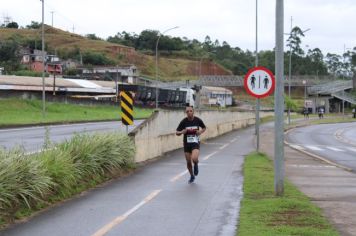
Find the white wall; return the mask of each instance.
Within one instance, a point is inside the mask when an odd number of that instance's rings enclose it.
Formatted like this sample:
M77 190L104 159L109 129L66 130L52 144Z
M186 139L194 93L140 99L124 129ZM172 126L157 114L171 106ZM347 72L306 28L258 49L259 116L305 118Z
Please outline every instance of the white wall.
M181 148L183 145L182 136L176 136L175 132L178 125L181 120L186 117L184 110L178 111L173 111L161 110L155 112L152 116L132 131L129 135L134 138L136 149L135 162L141 162L160 156L166 152ZM220 111L200 111L202 112L195 111L195 115L201 118L207 127L207 131L201 136L202 140L215 137L239 128L254 124L255 122L255 112L242 112ZM260 117L271 116L273 113L260 112Z

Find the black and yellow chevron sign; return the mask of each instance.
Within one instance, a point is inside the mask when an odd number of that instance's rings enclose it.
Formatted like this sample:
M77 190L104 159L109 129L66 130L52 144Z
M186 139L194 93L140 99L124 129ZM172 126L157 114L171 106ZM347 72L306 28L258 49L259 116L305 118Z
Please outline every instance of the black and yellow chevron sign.
M131 93L129 92L123 91L120 93L120 97L121 103L120 102L121 108L121 113L122 123L125 125L133 125L133 98Z

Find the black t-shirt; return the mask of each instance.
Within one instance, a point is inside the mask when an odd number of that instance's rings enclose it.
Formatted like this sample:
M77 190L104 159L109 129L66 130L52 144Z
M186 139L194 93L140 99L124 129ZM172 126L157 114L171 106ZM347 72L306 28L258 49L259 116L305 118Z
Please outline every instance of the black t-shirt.
M199 138L196 134L196 133L199 129L199 127L203 128L207 128L206 127L203 121L199 118L194 116L193 120L189 120L187 117L182 120L178 126L176 130L178 131L182 131L183 129L187 129L187 133L185 134L184 135L183 139L184 145L192 143L199 143Z

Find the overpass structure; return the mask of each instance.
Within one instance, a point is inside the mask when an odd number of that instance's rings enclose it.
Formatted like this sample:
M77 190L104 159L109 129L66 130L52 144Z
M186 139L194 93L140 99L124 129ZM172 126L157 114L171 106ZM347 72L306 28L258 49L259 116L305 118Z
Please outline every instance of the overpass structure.
M356 105L356 96L349 92L353 87L353 80L336 80L331 82L322 84L314 85L308 88L308 97L314 99L314 103L313 110L320 106L324 106L326 111L332 110L336 112L340 112L344 106L341 104L346 102L346 107L353 105Z

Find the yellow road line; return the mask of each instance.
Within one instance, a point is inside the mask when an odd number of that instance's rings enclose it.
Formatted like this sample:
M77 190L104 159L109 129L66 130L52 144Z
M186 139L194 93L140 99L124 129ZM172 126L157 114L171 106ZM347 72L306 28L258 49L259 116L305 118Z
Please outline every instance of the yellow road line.
M182 172L170 179L171 182L175 182L176 181L183 176L189 172L186 170Z
M219 148L221 150L227 147L230 143L228 143L224 145Z
M124 221L127 217L133 213L141 207L150 201L159 194L162 190L160 189L161 190L156 190L149 194L145 199L135 206L122 215L116 218L100 229L93 234L91 235L94 236L102 236L108 233L111 229L119 224Z
M214 152L204 157L203 160L208 160L209 158L217 153L217 151Z

